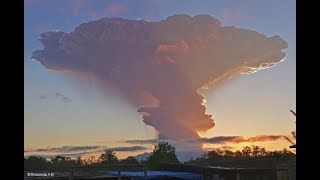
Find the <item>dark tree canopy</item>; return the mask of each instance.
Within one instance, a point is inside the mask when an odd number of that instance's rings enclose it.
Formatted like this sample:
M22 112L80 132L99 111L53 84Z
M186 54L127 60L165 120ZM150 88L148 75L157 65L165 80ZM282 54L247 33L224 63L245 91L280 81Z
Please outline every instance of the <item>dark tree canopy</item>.
M174 147L167 142L161 142L156 145L155 146L152 153L149 158L148 157L147 163L151 169L159 169L161 163L179 163L179 161L175 153L175 147Z
M119 161L115 153L116 152L114 152L111 150L105 150L105 153L101 154L99 158L99 160L101 163L102 164L114 164L119 162Z
M268 151L264 148L257 146L247 146L240 150L233 151L226 149L215 149L207 152L203 154L196 158L192 158L191 160L185 163L204 165L212 165L217 164L228 161L239 160L244 160L260 158L271 158L277 160L278 164L286 163L295 168L295 154L287 149L271 151ZM28 171L44 170L63 172L67 171L73 166L96 165L102 165L115 164L119 162L121 164L140 164L132 155L124 159L119 160L114 152L110 150L106 150L105 152L100 155L97 160L94 156L90 156L85 159L80 158L82 157L73 158L61 156L56 156L49 159L45 159L44 157L36 156L31 156L27 158L24 158L24 169ZM147 164L149 169L154 170L160 170L160 163L179 163L179 162L175 153L175 147L166 142L161 142L155 146L151 155L147 160L140 163ZM125 169L129 171L134 169ZM142 169L136 169L140 171Z
M120 161L120 164L138 164L139 163L137 159L136 159L132 156L128 156L128 157Z
M31 156L27 158L24 158L24 164L25 170L27 167L27 170L44 170L48 168L48 164L46 159L42 157L36 156Z

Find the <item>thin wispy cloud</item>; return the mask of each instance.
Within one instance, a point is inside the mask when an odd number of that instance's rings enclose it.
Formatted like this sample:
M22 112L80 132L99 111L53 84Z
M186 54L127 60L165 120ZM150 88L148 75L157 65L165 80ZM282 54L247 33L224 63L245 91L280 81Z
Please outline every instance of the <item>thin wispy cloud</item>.
M55 95L55 97L65 103L69 103L73 101L72 100L71 98L66 96L62 94L57 92Z
M26 156L36 155L49 157L62 156L74 157L84 155L95 153L102 153L106 150L110 150L116 152L130 152L143 151L148 150L148 148L143 146L125 146L115 147L101 146L93 145L91 146L70 146L50 147L46 148L30 149L25 149L24 151L26 154Z
M278 140L283 139L283 135L257 135L259 136L250 137L246 138L242 136L220 136L209 138L202 138L189 141L191 142L197 142L213 144L220 144L233 143L254 142L274 141Z
M54 96L54 98L64 103L71 103L72 101L73 100L69 97L61 93L57 92L56 92ZM43 94L39 96L40 100L44 100L48 99L53 98L52 95L45 95Z
M87 155L95 153L101 153L104 151L100 150L97 150L93 151L80 152L70 153L53 153L47 154L49 153L45 154L33 154L35 153L28 155L23 156L26 158L32 156L38 156L46 158L46 159L53 158L57 156L69 157L73 158L75 157Z
M107 148L107 150L109 150L121 152L126 152L130 151L128 152L137 151L148 150L148 149L147 147L139 146L133 146L129 147L121 147Z
M206 148L208 147L203 148L204 150L208 151L217 150L215 149L226 150L230 150L230 151L235 149L235 147L224 145L226 146L221 146L217 148Z
M92 150L104 148L106 146L62 146L60 147L41 148L37 149L30 150L32 149L26 150L23 152L68 152L81 151Z
M154 144L160 141L161 140L155 139L148 139L146 140L130 140L124 141L125 143L134 144Z
M178 141L186 143L197 143L216 144L220 144L235 143L252 142L252 143L256 142L273 141L284 140L284 136L282 135L258 135L256 136L251 137L235 136L220 136L208 138L187 139L183 139L179 140ZM125 143L134 144L155 144L161 141L166 141L166 139L148 139L146 140L130 140L124 141ZM174 140L169 140L172 141Z

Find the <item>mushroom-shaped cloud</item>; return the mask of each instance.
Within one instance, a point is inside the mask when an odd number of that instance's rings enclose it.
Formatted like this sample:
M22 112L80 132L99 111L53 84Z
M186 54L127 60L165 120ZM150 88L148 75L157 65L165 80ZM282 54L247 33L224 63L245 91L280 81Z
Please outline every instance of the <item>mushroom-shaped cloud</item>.
M137 107L138 111L142 113L144 123L154 127L159 133L159 138L176 139L190 139L199 138L198 132L205 131L215 126L212 116L205 113L206 108L203 104L204 98L198 93L200 89L210 86L216 86L236 75L256 72L261 69L268 68L276 64L285 58L286 54L281 51L287 47L287 43L278 36L269 37L251 30L237 28L232 26L222 26L220 21L208 15L199 15L192 17L188 15L175 15L158 22L150 22L142 20L130 20L118 18L106 18L82 24L71 33L57 32L45 32L40 36L45 49L35 51L32 58L38 61L46 68L61 71L73 72L78 74L89 73L99 80L99 85L110 84L125 96L129 102Z

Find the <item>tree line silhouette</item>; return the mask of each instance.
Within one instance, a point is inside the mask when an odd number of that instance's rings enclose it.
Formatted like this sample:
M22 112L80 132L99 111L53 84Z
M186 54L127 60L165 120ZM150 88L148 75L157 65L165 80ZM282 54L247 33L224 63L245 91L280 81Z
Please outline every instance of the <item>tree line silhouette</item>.
M161 142L154 146L153 151L149 157L145 160L139 161L132 156L120 160L113 151L107 150L103 153L97 158L93 156L89 156L88 158L84 159L80 156L74 159L69 157L59 156L54 157L50 159L45 158L40 156L30 156L24 158L24 169L27 171L34 170L66 171L73 166L100 165L127 164L146 164L149 169L155 170L159 169L161 163L180 163L176 155L175 151L175 147L166 142ZM272 158L280 162L286 162L295 163L295 159L296 155L292 152L286 149L272 151L268 151L264 148L257 146L253 146L251 147L247 146L240 150L235 151L227 150L215 149L207 152L194 159L191 158L187 163L196 164L215 164L227 161L238 160L242 160L258 158Z

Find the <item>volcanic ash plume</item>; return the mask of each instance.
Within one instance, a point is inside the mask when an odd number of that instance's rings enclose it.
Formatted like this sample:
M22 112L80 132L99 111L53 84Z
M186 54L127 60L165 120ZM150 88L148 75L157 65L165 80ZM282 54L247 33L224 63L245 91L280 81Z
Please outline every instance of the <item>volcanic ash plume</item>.
M231 26L222 26L218 20L208 15L198 15L193 17L186 15L175 15L159 22L149 22L142 20L129 20L117 18L106 18L82 24L71 33L57 32L46 32L42 34L40 39L44 46L43 50L34 51L32 58L40 62L44 67L58 71L74 73L78 75L83 74L91 74L98 80L101 87L107 84L123 94L127 98L128 102L136 106L139 112L143 114L143 120L145 124L152 126L159 132L159 138L176 139L190 139L199 138L198 132L207 130L215 126L212 116L205 113L206 108L203 104L205 98L198 93L199 89L216 86L236 75L255 72L262 69L271 67L285 58L285 53L281 51L287 47L287 43L278 36L269 37L250 30L242 29ZM109 91L105 87L103 91Z

